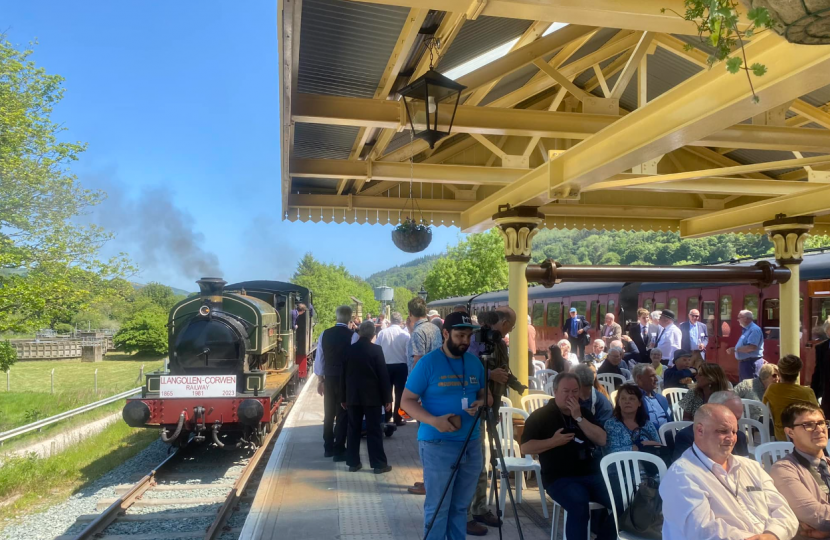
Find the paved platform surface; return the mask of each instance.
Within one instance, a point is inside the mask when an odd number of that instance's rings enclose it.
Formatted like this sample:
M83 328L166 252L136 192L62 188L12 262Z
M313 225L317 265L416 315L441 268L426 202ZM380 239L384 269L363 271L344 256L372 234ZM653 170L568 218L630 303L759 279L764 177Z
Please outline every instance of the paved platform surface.
M329 458L324 458L322 440L323 400L316 392L317 380L312 377L304 387L277 441L241 535L240 540L272 540L328 539L351 540L417 540L423 537L423 497L407 493L407 488L422 479L417 442L417 423L410 422L384 441L385 452L393 471L376 476L368 466L369 462L364 439L361 446L361 457L365 470L351 474L344 463L335 463ZM532 484L524 492L519 512L525 540L543 540L550 538L550 519L543 518L538 492ZM503 528L505 539L517 539L519 535L511 511ZM485 538L498 539L498 529L490 529ZM553 508L548 500L548 513Z

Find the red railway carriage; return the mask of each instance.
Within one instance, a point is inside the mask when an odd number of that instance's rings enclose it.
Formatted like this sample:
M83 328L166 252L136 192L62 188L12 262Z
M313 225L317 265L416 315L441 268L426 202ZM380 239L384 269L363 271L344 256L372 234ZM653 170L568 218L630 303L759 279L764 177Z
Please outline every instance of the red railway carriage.
M643 307L649 310L672 309L678 316L677 324L686 320L689 310L696 308L701 312L701 321L708 325L710 338L705 358L722 366L731 380L738 380L738 365L733 356L726 354L726 349L735 345L741 334L741 328L737 320L738 313L745 309L753 312L757 323L765 332L764 358L776 364L779 357L779 294L777 285L761 289L753 285L674 283L571 283L559 284L549 289L539 286L528 288L528 313L537 332L537 351L540 355L551 345L564 337L561 329L570 308L574 307L591 323L590 338L595 339L607 313L614 313L618 322L625 327L636 319L637 308ZM814 345L827 338L822 329L823 322L830 316L830 254L823 251L806 254L801 267L801 357L804 362L801 381L808 384L815 365ZM429 302L429 307L444 315L459 303L469 304L472 312L477 313L508 303L508 291L497 291L474 296L457 297ZM756 259L727 264L754 265Z

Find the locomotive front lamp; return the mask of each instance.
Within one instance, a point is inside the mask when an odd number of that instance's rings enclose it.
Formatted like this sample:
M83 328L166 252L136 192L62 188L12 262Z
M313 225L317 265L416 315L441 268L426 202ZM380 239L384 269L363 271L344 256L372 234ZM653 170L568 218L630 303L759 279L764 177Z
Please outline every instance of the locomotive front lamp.
M440 41L434 38L428 38L426 44L430 57L430 68L426 73L402 89L398 92L402 97L413 137L425 140L432 149L437 141L449 135L455 116L461 93L466 87L433 70L433 53L440 45Z

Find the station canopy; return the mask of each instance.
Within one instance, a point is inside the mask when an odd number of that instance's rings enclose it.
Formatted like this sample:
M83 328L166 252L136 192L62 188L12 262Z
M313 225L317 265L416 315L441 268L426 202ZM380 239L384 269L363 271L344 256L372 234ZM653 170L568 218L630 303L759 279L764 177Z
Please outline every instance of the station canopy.
M761 223L780 214L817 216L814 234L829 234L830 217L830 46L793 45L772 31L760 33L746 47L747 62L767 65L768 73L751 79L760 102L754 103L746 74L730 75L722 63L708 69L709 49L700 42L695 25L674 14L686 11L681 0L385 0L279 0L282 218L294 221L396 224L412 212L404 206L411 191L418 203L414 217L438 226L455 225L470 233L492 227L492 216L503 204L538 206L548 228L679 231L684 238L732 231L759 232ZM434 55L435 69L464 86L451 134L433 148L412 136L398 90L427 72L431 60L424 41L428 34L439 38L440 47Z

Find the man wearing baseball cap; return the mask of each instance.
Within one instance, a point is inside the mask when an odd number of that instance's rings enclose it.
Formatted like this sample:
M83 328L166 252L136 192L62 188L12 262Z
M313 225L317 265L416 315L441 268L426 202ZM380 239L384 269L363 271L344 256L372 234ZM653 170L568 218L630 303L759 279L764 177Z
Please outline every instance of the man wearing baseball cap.
M477 442L479 438L479 426L474 417L483 403L486 374L481 361L467 351L472 333L478 327L472 323L467 313L453 312L445 318L442 329L443 339L442 347L423 356L414 367L408 378L402 400L402 408L413 418L420 421L418 436L420 457L423 468L426 493L424 505L424 540L435 539L465 540L467 533L467 509L470 505L483 464L482 446ZM445 486L453 474L452 468L471 429L470 439L441 508L438 504ZM433 529L427 537L426 527L437 513ZM492 395L488 395L488 402L492 404Z
M575 307L569 308L569 317L562 326L562 330L570 343L571 347L571 352L575 353L580 361L584 358L585 347L588 343L590 339L588 331L590 327L584 316L579 315Z

